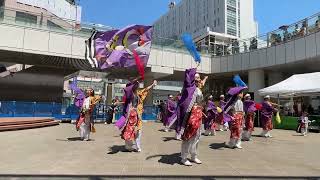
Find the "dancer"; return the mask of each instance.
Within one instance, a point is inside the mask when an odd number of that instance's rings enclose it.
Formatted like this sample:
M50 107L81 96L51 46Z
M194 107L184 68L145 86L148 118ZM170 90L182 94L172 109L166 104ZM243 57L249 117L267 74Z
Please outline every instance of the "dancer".
M224 120L223 112L222 112L218 114L217 119L217 123L216 121L217 127L217 128L219 131L223 131L228 129L228 128L225 123ZM222 110L226 104L225 100L225 96L224 95L220 95L220 97L219 106Z
M148 95L151 89L157 85L157 81L155 79L152 84L145 88L140 90L137 90L135 94L138 98L137 111L138 115L137 132L137 136L135 141L136 145L137 151L140 152L142 151L141 146L142 127L142 115L144 111L144 101Z
M142 119L141 119L143 111L143 102L148 94L149 90L154 86L156 85L156 81L150 86L144 89L140 90L138 90L139 84L139 80L142 78L137 78L132 81L128 83L124 89L125 95L125 100L123 109L124 115L123 115L126 119L126 121L121 134L121 138L125 140L125 148L129 151L134 151L141 152L141 145L142 125Z
M125 140L125 149L129 151L133 151L135 150L134 146L136 137L136 127L138 123L138 115L137 111L138 99L134 92L136 92L138 87L139 87L139 82L140 78L137 78L127 83L125 88L124 89L124 95L123 99L124 103L123 110L123 116L118 121L116 124L122 120L122 118L126 118L125 119L124 126L122 127L121 138Z
M255 111L257 110L255 106L255 102L251 100L251 98L250 94L246 94L244 98L245 99L244 103L245 121L245 125L244 130L242 136L242 140L245 141L249 141L253 140L251 138L252 133L254 130L254 123Z
M166 105L166 111L163 123L165 127L164 130L166 132L170 131L169 130L170 127L171 129L173 125L177 118L176 110L177 106L175 101L173 95L169 95L168 98Z
M305 110L302 113L301 117L299 119L299 126L297 130L297 132L303 134L301 135L306 136L308 132L309 123L313 121L309 121L308 114Z
M247 88L248 87L235 87L230 89L228 93L230 96L227 103L224 108L225 118L224 116L225 121L229 122L230 137L230 141L225 145L230 148L235 148L242 149L241 144L241 136L242 126L244 114L243 104L242 100L243 96L243 90Z
M200 79L200 75L196 73L196 68L192 68L185 71L185 77L184 82L181 99L178 103L178 109L177 134L180 135L182 140L181 153L182 160L181 161L182 165L191 166L191 162L187 158L190 153L191 155L191 161L197 164L203 163L198 159L197 155L197 149L201 134L201 128L203 112L202 113L203 107L202 108L203 99L203 95L200 87L203 87L204 85L203 81Z
M271 103L269 94L268 95L264 97L264 102L262 103L261 116L261 121L263 130L261 134L259 134L263 137L270 138L272 137L270 133L270 132L273 128L273 123L272 121L273 113L277 112L278 110L272 106L274 106L277 104Z
M83 102L80 114L80 117L76 124L77 129L79 129L80 135L81 140L88 141L90 140L90 132L95 132L94 123L94 121L92 115L93 112L96 104L100 101L101 97L99 96L94 96L94 90L90 88L86 90L86 97Z
M215 124L216 118L218 114L218 110L213 101L213 97L211 94L208 98L206 109L206 115L207 117L205 118L204 127L205 130L204 135L207 136L213 135L214 137L216 134L216 128Z

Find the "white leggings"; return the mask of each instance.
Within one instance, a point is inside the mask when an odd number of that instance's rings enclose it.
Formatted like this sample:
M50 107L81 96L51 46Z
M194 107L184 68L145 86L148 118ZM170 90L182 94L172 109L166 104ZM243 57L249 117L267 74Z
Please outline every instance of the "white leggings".
M198 144L200 139L201 133L201 128L199 128L196 135L188 140L186 141L182 141L181 150L181 155L182 159L187 159L188 155L191 154L191 158L197 158L198 152L197 154Z
M80 126L79 132L80 134L81 139L88 140L89 140L90 134L90 125L87 125L83 122Z

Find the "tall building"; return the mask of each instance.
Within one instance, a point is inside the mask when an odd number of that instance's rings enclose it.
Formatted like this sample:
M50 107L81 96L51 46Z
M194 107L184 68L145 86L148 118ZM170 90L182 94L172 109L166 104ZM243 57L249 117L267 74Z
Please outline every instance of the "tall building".
M253 5L253 0L182 0L177 6L173 1L169 5L169 11L154 23L154 37L160 38L179 39L180 35L186 32L191 33L199 51L210 53L215 56L237 53L240 49L245 47L251 41L248 39L257 36L257 24L254 20Z
M21 23L36 26L41 26L51 28L62 29L72 28L81 23L81 7L75 4L75 0L0 0L0 4L1 8L0 11L4 16L4 21L14 21L17 23Z
M155 30L154 35L158 37L172 38L176 38L185 32L189 32L195 37L201 36L205 32L209 31L224 34L243 39L256 36L257 34L257 24L254 20L253 5L253 0L186 0L182 0L179 4L175 5L175 3L170 3L168 12L154 23Z

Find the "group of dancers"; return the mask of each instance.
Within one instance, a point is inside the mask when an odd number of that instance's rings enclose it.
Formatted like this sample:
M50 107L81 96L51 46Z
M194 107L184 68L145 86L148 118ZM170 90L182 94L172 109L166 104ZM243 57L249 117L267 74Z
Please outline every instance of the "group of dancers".
M244 86L231 87L226 95L221 95L219 104L215 105L213 96L211 95L205 100L202 90L206 82L208 77L201 79L200 75L196 72L198 68L190 68L185 71L184 82L181 93L175 98L171 94L168 98L165 115L163 119L164 131L176 130L176 139L182 141L181 148L181 163L187 166L191 166L192 162L198 164L202 163L198 156L198 145L202 131L202 123L204 126L204 135L208 136L216 134L216 130L226 130L228 126L230 133L230 140L226 144L227 148L242 149L241 141L251 141L251 135L254 130L254 118L258 107L260 111L263 130L261 136L268 138L272 137L270 133L273 127L272 122L273 113L277 111L274 104L270 102L270 97L266 96L260 108L252 99L249 94L244 95L244 91L248 88ZM142 150L141 144L143 103L151 89L157 85L157 81L155 81L149 86L143 89L139 89L141 78L137 78L127 83L124 89L123 108L123 115L115 124L121 132L121 137L124 141L126 150L130 151L141 152ZM89 88L83 103L80 117L76 124L80 132L80 135L83 140L89 140L89 136L90 132L95 131L92 118L92 112L95 105L99 100L99 97L95 96L93 90ZM187 157L191 155L190 161Z
M248 87L231 87L226 96L220 95L220 101L217 107L213 101L213 96L209 96L206 102L202 91L208 77L201 79L199 74L196 72L197 68L190 68L185 71L184 84L181 92L176 98L169 94L166 106L166 112L163 119L164 129L166 132L173 128L176 132L176 139L182 141L181 148L181 163L187 166L191 166L193 162L197 164L202 163L198 156L197 148L202 134L202 124L204 124L205 135L216 135L216 129L221 130L226 129L228 124L230 132L230 141L225 145L228 147L241 149L241 141L250 141L252 132L254 131L254 116L257 109L256 104L251 98L249 94L244 96L244 92ZM125 142L125 148L129 151L142 152L141 146L142 122L141 115L143 111L143 102L147 95L150 89L156 85L156 81L151 85L144 89L138 91L139 83L139 78L129 82L124 89L124 97L123 116L116 122L116 126L121 130L121 137ZM272 137L270 133L272 129L272 115L277 110L270 101L270 97L266 95L265 100L262 104L261 113L263 131L261 135L267 138ZM190 154L191 156L190 160L187 159ZM244 102L241 100L245 98Z

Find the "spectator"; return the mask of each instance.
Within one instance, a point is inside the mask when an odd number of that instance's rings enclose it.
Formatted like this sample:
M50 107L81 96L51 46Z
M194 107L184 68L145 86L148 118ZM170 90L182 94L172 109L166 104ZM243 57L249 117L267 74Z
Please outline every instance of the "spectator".
M287 28L286 28L283 33L283 41L286 42L286 41L290 40L290 35Z
M314 113L314 109L311 104L310 106L309 104L308 108L307 112L308 110L308 114L313 115Z
M254 50L257 49L257 40L254 36L254 38L252 38L250 46L250 50Z
M244 52L247 52L248 50L248 48L246 42L243 43L244 48Z
M233 43L233 54L238 54L239 52L239 41L238 40L234 40Z
M118 100L114 99L113 99L111 104L108 108L107 106L107 115L106 119L105 124L111 124L113 121L116 111L117 113L118 102L119 104Z
M316 29L318 32L320 29L320 16L318 16L318 18L315 23Z
M300 30L299 35L301 37L306 35L307 33L307 21L304 21Z
M297 37L299 35L300 29L298 24L296 24L295 27L295 29L293 33L294 37Z

